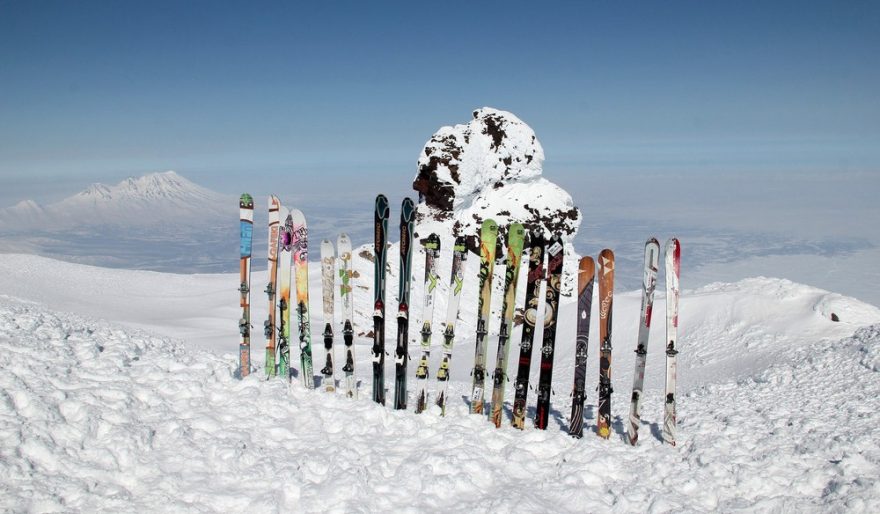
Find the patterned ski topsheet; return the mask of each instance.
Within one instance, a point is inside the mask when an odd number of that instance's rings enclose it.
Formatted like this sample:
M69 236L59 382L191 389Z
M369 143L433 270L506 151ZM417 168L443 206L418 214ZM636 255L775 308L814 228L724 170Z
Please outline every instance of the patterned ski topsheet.
M276 373L276 364L275 355L276 349L277 305L276 301L277 289L278 259L278 246L280 226L280 201L277 196L271 195L268 201L268 246L267 250L268 262L268 281L265 291L268 297L268 314L267 319L264 323L264 333L267 343L265 358L265 374L269 377L274 377Z
M397 326L398 330L395 354L395 385L394 408L400 410L406 409L407 403L407 383L408 345L409 303L412 268L412 241L414 229L415 208L413 202L410 198L406 198L402 201L400 223L400 242L399 246L400 256Z
M678 326L680 286L680 244L677 238L671 238L666 245L666 285L667 293L666 297L667 317L666 352L667 358L663 434L663 440L674 447L676 443L676 399L675 395L677 376L677 330Z
M488 331L491 297L491 287L494 268L498 228L495 220L485 219L481 227L480 240L480 250L481 258L479 274L479 285L478 312L472 390L470 412L474 414L482 414L484 406L485 378L487 349L486 338Z
M548 256L546 292L545 296L546 302L542 343L535 424L536 428L546 429L549 417L556 332L558 324L558 318L561 280L564 260L564 249L560 234L554 234L551 238L546 250Z
M437 374L437 398L436 403L441 409L441 415L445 415L449 376L449 372L455 336L455 326L458 317L465 265L467 256L466 241L464 237L458 236L455 241L453 251L453 257L450 282L449 295L444 333L443 354Z
M544 318L538 311L540 299L540 287L544 272L545 243L544 236L538 230L529 234L528 253L529 258L523 326L521 337L517 376L515 381L512 426L523 430L526 416L526 406L534 335L538 320Z
M436 287L439 282L439 276L437 272L437 262L439 258L441 245L439 235L431 233L424 243L425 255L425 271L423 305L422 311L421 354L416 371L417 389L416 414L424 411L427 407L427 384L429 372L430 350L433 328L434 298Z
M322 306L324 325L323 337L326 358L325 365L322 369L322 386L325 392L334 392L335 388L333 343L334 339L334 301L335 283L334 279L335 267L335 253L333 244L330 240L324 239L321 244Z
M374 217L374 309L373 317L374 325L374 341L372 346L373 374L372 392L374 401L381 404L385 405L384 367L385 361L385 309L387 246L387 234L389 214L389 204L387 198L381 194L376 197Z
M304 386L309 389L314 389L313 363L311 345L311 333L309 307L308 272L308 231L305 218L302 212L297 209L291 209L291 216L293 224L291 233L295 288L296 295L294 308L296 308L299 331L299 344L301 352L301 374Z
M599 396L598 405L597 435L606 439L610 437L611 429L611 369L612 347L611 343L613 304L614 264L614 253L609 249L603 249L599 256L599 325L600 347L599 385L598 392Z
M240 285L239 289L241 294L240 303L242 310L242 315L239 322L240 341L239 362L239 375L242 379L250 373L250 297L251 275L251 263L253 236L253 199L249 194L245 193L240 196Z
M631 445L637 444L640 425L640 412L644 382L648 342L653 308L653 302L659 263L659 243L656 238L651 237L645 245L643 271L642 294L639 329L637 343L633 385L630 408L630 413L627 425L627 439Z
M345 350L345 363L342 368L345 378L345 394L351 398L357 398L357 384L355 374L355 367L353 337L354 333L353 322L353 293L352 282L353 278L352 267L352 244L347 234L341 233L337 238L339 291L342 310L342 328Z
M590 323L593 291L595 279L595 263L591 257L585 256L580 259L578 273L578 298L574 380L572 398L572 407L569 425L569 435L579 438L583 436L583 409L585 398L586 365L587 361Z
M282 206L279 212L281 223L279 234L279 255L277 283L278 304L280 321L278 330L279 338L277 349L277 374L287 380L291 380L290 365L291 317L291 283L292 261L292 235L293 222L287 208Z
M502 310L502 318L496 355L496 365L493 375L492 409L491 416L496 427L501 427L504 397L504 389L508 379L509 340L512 335L516 293L525 234L524 228L521 224L515 223L510 225L506 239L507 247L504 292Z

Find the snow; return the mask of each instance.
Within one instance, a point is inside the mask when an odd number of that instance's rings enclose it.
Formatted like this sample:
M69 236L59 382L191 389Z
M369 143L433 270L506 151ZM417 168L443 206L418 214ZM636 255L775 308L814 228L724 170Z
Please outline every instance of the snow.
M21 255L0 256L0 440L0 510L46 512L220 511L565 511L687 511L877 512L880 507L880 419L875 404L880 391L880 310L854 299L785 280L758 278L682 290L679 335L679 445L673 448L660 442L664 295L658 294L649 352L641 437L637 448L624 443L623 422L627 415L640 298L637 292L618 291L615 299L612 415L616 434L608 441L595 437L595 392L588 386L585 437L578 441L566 435L574 351L574 302L564 297L559 333L550 429L496 429L486 418L466 413L473 349L471 292L462 303L463 322L455 348L449 410L442 418L435 407L420 415L393 410L370 402L369 338L356 340L361 399L353 400L277 380L266 381L261 371L237 381L237 274L181 275L98 268ZM361 311L369 304L369 275L355 280L356 304ZM597 336L590 338L588 385L597 381ZM265 296L254 294L254 326L265 318ZM312 294L313 326L321 327L320 295ZM262 363L262 338L255 329L253 356L257 367ZM320 265L310 265L312 291L320 291ZM432 354L432 376L440 359L437 350ZM322 360L324 350L315 344L316 363ZM490 363L498 335L490 336ZM413 291L415 312L422 296ZM531 416L536 395L531 391L529 402ZM255 272L255 285L266 278Z

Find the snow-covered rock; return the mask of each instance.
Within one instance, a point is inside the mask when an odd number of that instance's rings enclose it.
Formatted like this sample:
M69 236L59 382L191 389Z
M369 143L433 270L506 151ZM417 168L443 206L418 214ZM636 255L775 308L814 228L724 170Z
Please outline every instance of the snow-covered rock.
M523 223L530 231L541 230L548 236L559 231L569 244L576 234L582 218L570 195L558 186L542 177L544 151L533 130L513 114L505 111L484 107L473 112L473 120L466 124L441 127L425 145L418 160L418 172L412 186L420 195L416 230L422 238L432 232L452 237L462 235L475 237L483 220L490 217L498 223L502 233L507 225L514 222Z
M482 221L490 217L498 223L500 235L505 236L509 224L516 222L524 224L529 232L540 231L547 237L560 232L566 247L566 257L563 271L562 294L572 294L578 255L574 252L572 243L583 217L569 194L542 176L543 149L533 130L513 114L505 111L484 107L473 112L473 118L469 123L441 127L424 146L418 160L418 171L412 186L419 194L415 232L415 240L423 240L433 232L441 238L441 255L449 256L456 236L467 236L471 255L461 303L462 329L470 330L477 298L478 236ZM495 266L491 320L498 318L503 287L505 265ZM441 284L435 294L437 312L445 312L448 289L447 268L449 257L440 259ZM425 261L418 245L413 260L413 298L420 298ZM398 252L396 231L391 228L388 285L397 284ZM368 277L372 276L372 248L364 246L356 254L356 262ZM522 266L519 291L524 296L524 278L527 268ZM389 286L389 294L393 295L397 289ZM395 219L389 225L396 228ZM388 305L397 305L389 299Z

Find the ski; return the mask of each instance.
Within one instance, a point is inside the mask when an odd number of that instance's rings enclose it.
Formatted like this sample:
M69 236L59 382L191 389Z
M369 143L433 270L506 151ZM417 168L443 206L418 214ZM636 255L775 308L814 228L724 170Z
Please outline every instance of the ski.
M677 238L672 238L667 242L665 259L666 269L666 305L667 309L666 360L666 377L663 434L663 440L674 447L676 443L676 404L675 395L677 376L677 349L676 347L679 309L680 283L680 244Z
M287 208L281 207L279 211L279 219L285 221L279 228L279 254L277 286L279 316L280 320L278 330L277 361L277 374L291 381L290 366L290 342L291 310L290 306L291 290L292 250L292 236L293 222Z
M322 299L324 323L324 330L323 334L326 357L325 365L322 369L322 385L325 392L335 392L333 347L334 337L333 331L334 319L334 290L335 254L332 242L326 239L321 242Z
M609 249L605 249L600 252L599 259L599 316L600 358L598 396L598 410L597 433L600 437L609 438L611 430L611 411L610 407L612 390L611 381L611 369L612 347L611 343L613 300L614 270L614 253Z
M459 311L459 307L463 283L464 267L467 255L466 238L461 236L456 238L453 249L453 257L445 327L444 332L443 353L437 375L437 395L436 404L441 408L441 416L445 414L451 359L455 335L455 326Z
M434 293L439 280L436 267L439 258L441 245L439 235L431 233L424 244L425 252L425 268L424 295L421 337L421 348L422 352L416 372L417 390L416 414L424 411L427 406L427 392L428 370L430 357L434 304Z
M353 292L352 281L353 275L351 267L352 263L352 247L351 242L347 234L343 233L338 236L337 242L338 260L339 291L341 302L343 323L342 328L345 350L345 363L342 369L345 377L345 388L346 396L357 399L357 386L354 367L353 324Z
M564 249L560 233L551 237L546 250L548 255L546 291L545 295L546 301L542 342L535 425L539 429L546 429L549 417L555 340L558 316L561 279L564 259Z
M540 284L543 278L544 267L545 241L539 230L530 234L528 245L529 264L526 288L526 292L518 369L515 384L512 426L523 430L526 414L526 403L528 390L532 350L534 339L534 334L538 319L543 318L538 311L540 296Z
M645 250L643 271L642 300L640 314L640 322L637 343L634 377L627 431L628 440L631 445L636 445L638 440L638 432L640 425L640 409L644 384L647 350L653 306L653 302L659 263L659 243L656 238L651 237L645 244Z
M496 366L493 377L492 410L491 416L496 427L501 427L504 397L504 388L508 379L509 342L513 329L513 323L517 286L519 275L525 232L521 224L515 223L510 225L506 240L507 252L502 315L496 358Z
M474 414L482 414L484 405L486 358L487 351L486 338L488 331L493 276L498 229L496 222L490 219L485 219L482 224L480 235L480 254L481 258L479 274L479 292L477 326L475 350L475 362L472 374L473 379L470 412Z
M405 410L407 405L407 383L406 376L408 357L409 302L412 268L412 240L414 229L415 208L411 198L406 198L402 201L400 223L400 257L397 326L397 341L395 355L395 388L394 409Z
M280 202L277 196L271 195L268 201L269 222L268 227L268 282L265 291L268 296L268 316L264 324L264 334L267 340L265 360L265 373L267 377L274 377L276 373L276 362L275 358L276 346L276 294L277 286L279 229L280 220L279 216Z
M239 377L244 378L250 373L250 301L251 265L253 234L253 212L254 208L253 199L249 194L245 193L240 196L240 296L240 306L242 310L242 315L239 321L240 340L239 363Z
M386 278L387 244L387 235L389 212L389 204L387 198L380 194L375 200L374 225L374 307L373 320L374 324L372 353L373 361L373 401L385 405L384 369L385 359L385 300Z
M578 293L577 326L574 379L572 398L572 408L569 427L569 435L578 438L583 437L583 410L585 398L585 388L587 356L591 315L592 298L595 279L595 262L590 256L580 258L578 274Z
M291 216L293 224L291 233L294 268L297 316L299 331L299 344L301 352L301 372L304 386L309 389L314 389L314 383L311 344L311 333L309 307L308 274L308 231L306 221L302 212L297 209L291 209Z

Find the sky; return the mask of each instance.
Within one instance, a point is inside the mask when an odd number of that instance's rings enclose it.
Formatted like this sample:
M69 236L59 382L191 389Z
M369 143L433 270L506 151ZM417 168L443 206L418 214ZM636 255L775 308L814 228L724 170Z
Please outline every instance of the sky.
M0 185L6 206L19 198L68 194L91 182L172 169L217 190L235 192L253 183L258 190L295 176L302 185L325 193L347 183L357 189L373 178L400 179L406 191L421 147L440 126L467 122L473 109L488 105L515 113L535 130L546 151L545 174L563 181L584 175L688 173L718 175L745 173L878 173L880 157L880 4L873 2L551 2L541 6L532 2L205 2L51 1L32 2L0 0Z

